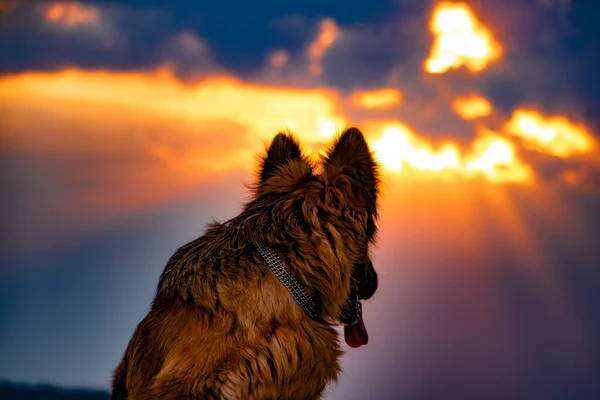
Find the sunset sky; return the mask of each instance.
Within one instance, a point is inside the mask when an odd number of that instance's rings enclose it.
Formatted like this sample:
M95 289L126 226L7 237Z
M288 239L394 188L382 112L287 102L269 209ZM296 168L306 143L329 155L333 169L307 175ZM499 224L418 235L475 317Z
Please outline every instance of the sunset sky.
M0 1L0 173L2 216L0 251L0 379L105 389L134 329L147 312L161 271L175 248L201 235L207 222L233 217L248 198L257 156L280 129L294 131L312 157L316 157L339 131L350 124L360 127L382 165L381 228L373 258L380 277L380 290L364 307L370 343L359 349L346 349L340 382L329 389L329 399L567 398L592 399L600 397L600 171L600 23L600 3L594 0L345 1L165 1L144 0L60 2Z

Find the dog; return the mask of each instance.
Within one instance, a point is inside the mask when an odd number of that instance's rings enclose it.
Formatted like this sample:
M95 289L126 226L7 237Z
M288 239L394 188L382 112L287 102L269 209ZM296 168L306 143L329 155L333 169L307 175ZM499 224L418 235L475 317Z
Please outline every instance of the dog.
M204 235L180 248L172 255L160 277L156 294L148 314L137 327L120 363L114 372L111 400L180 399L320 399L328 384L337 380L342 352L335 326L343 323L346 343L353 348L368 343L368 335L362 318L361 301L372 297L377 289L377 274L370 259L369 248L374 243L377 230L377 201L380 179L377 165L361 130L349 127L335 139L320 161L308 159L301 150L298 140L289 132L277 134L260 160L256 183L251 185L253 197L239 215L226 222L210 224Z

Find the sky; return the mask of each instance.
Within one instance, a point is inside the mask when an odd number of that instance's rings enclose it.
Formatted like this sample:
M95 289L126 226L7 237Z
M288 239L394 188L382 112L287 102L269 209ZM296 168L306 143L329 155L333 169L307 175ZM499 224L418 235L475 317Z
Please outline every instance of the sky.
M209 222L235 216L251 195L244 185L252 183L257 157L277 131L290 128L315 159L340 129L352 124L362 129L382 167L379 239L372 256L381 281L377 294L363 306L371 342L365 347L345 350L339 382L328 389L328 399L553 398L596 399L600 394L600 307L600 79L596 71L600 56L600 28L596 21L600 4L593 0L344 1L220 1L5 1L0 1L0 172L2 225L0 247L0 379L105 389L135 327L148 311L160 273L177 247L201 235Z

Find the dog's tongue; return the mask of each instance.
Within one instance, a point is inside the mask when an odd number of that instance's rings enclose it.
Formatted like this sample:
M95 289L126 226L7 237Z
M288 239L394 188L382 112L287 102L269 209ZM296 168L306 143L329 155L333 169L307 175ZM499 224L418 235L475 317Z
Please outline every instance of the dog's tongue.
M348 325L344 326L344 332L345 340L348 345L353 348L357 348L368 343L368 334L365 325L363 321L362 314L359 315L359 320L356 324L348 326Z

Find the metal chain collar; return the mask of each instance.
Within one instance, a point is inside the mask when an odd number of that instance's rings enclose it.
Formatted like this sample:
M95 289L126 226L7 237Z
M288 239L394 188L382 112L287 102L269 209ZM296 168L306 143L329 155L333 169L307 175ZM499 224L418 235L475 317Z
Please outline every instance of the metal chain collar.
M285 286L295 300L310 318L315 318L317 314L315 301L304 289L298 280L292 276L290 272L285 268L283 260L279 253L270 248L254 241L251 241L256 248L261 256L281 283Z

